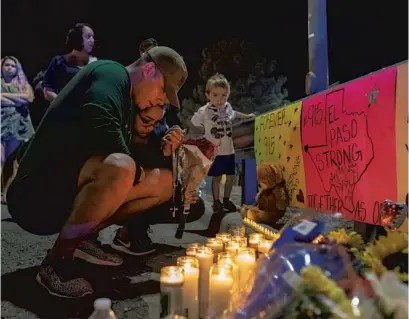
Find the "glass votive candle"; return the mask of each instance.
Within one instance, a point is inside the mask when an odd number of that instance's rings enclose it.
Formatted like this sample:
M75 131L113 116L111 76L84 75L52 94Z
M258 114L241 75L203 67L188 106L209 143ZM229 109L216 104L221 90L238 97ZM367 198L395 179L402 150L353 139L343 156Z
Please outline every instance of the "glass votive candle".
M233 281L234 279L232 290L232 306L234 306L238 304L240 298L239 275L239 269L237 264L235 260L235 256L232 256L230 253L226 252L222 252L224 253L219 253L218 257L218 261L217 263L221 265L226 264L230 265L232 267Z
M222 264L214 264L211 268L210 274L209 297L209 312L212 318L219 318L226 312L230 310L231 298L232 290L234 281L233 277L232 266L226 263Z
M200 270L199 277L199 318L207 318L208 303L209 297L209 279L211 266L213 265L214 257L213 250L208 247L203 246L198 248L196 253L196 257L199 261L199 272Z
M199 261L196 257L188 256L185 256L177 258L177 266L183 269L184 276L183 293L183 313L186 314L186 313L193 318L199 318Z
M257 249L259 253L266 254L268 254L274 242L273 240L269 239L261 239L258 244L258 245Z
M232 236L232 237L231 241L236 242L238 242L240 247L247 247L247 238L242 236Z
M220 252L224 251L223 250L223 241L219 238L208 238L206 242L206 247L208 247L212 249L215 256Z
M193 244L189 244L186 250L186 255L189 256L195 256L198 249L199 248L203 246L199 243L191 243Z
M258 243L259 245L260 240L265 239L265 236L263 234L257 233L253 233L249 235L248 244L248 246L257 249L258 247Z
M254 278L254 274L256 262L256 253L254 248L246 247L248 248L242 248L238 250L238 254L236 258L236 262L239 268L240 284L240 290L243 292L247 292L252 287Z
M234 241L230 241L225 244L225 251L230 253L235 256L237 255L237 252L240 248L240 244L238 242Z
M245 227L243 226L234 225L229 228L229 233L233 236L240 236L245 237Z
M227 233L217 233L216 236L216 238L221 239L223 241L224 245L228 242L231 241L231 234Z
M171 316L183 314L183 307L182 303L184 278L183 269L177 266L166 266L161 269L160 274L160 284L161 300L166 298L169 302L161 304L161 313L165 316L171 315Z
M234 260L234 259L236 256L236 254L231 254L233 253L226 251L222 251L224 252L220 252L217 256L217 262L222 259L225 258L230 258Z

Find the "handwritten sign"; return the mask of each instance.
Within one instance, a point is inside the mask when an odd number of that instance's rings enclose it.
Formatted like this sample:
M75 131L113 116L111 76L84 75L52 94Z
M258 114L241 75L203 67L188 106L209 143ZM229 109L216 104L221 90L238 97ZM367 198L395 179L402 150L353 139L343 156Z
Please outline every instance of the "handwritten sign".
M396 154L395 139L395 92L396 68L390 68L305 100L302 107L301 124L302 147L306 185L306 207L325 212L342 212L346 218L373 224L379 223L379 203L387 198L395 200L397 195Z
M401 201L405 201L408 190L408 123L409 119L408 108L408 67L407 63L402 65L398 66L397 72L396 95L396 150L397 168L398 190L397 200Z
M292 206L303 208L305 201L305 187L304 166L301 147L300 128L300 121L302 102L298 102L281 109L265 114L256 118L255 123L255 152L257 165L263 162L270 162L282 165L287 188L291 201Z

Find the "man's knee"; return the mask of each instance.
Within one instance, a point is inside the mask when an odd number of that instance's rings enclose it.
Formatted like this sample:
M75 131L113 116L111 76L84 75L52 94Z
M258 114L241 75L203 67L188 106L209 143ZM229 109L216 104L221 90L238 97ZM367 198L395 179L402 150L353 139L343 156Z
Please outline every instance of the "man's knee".
M116 153L110 155L106 157L98 173L100 180L104 182L107 182L116 188L117 187L123 188L127 192L131 189L134 183L136 169L136 165L134 160L130 156L123 154Z
M120 190L126 193L131 189L134 183L136 168L135 161L128 155L119 153L115 153L103 158L92 158L86 163L81 171L79 184L81 185L89 181L92 181L105 187L111 187L114 189Z

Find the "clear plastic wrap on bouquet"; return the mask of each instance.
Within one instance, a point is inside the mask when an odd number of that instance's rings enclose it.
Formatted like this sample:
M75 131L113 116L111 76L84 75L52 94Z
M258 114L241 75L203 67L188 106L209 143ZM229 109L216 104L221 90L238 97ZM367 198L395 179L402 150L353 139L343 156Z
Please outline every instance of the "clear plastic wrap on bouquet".
M204 138L198 139L189 139L184 141L178 153L179 159L178 158L179 168L183 186L183 197L186 199L193 193L198 191L199 187L204 180L216 156L217 146L210 142ZM189 201L187 200L185 206L189 204Z
M204 138L186 140L174 154L173 163L174 191L173 198L175 203L175 192L176 186L180 181L182 184L182 192L183 212L180 214L179 223L175 236L177 238L182 238L185 227L187 215L190 213L190 205L194 196L197 196L199 187L203 181L212 165L217 153L217 147L215 145ZM175 217L175 208L173 211Z
M371 299L366 295L358 277L354 271L344 248L337 245L318 245L299 243L287 244L272 250L268 256L259 260L253 285L238 304L233 306L234 313L230 313L229 318L239 319L250 318L336 318L381 318ZM297 317L297 311L301 313Z
M180 216L179 223L175 236L177 238L182 238L187 216L190 212L190 206L193 196L197 195L200 184L202 183L212 165L217 152L217 146L210 142L204 138L198 139L189 139L183 142L180 148L174 153L173 164L173 174L175 179L174 181L175 187L178 182L182 182L182 190L183 212Z

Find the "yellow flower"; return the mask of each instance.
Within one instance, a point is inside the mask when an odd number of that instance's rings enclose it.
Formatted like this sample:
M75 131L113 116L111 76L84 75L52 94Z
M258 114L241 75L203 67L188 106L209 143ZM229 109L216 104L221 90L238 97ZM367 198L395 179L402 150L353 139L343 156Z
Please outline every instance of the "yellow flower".
M363 260L370 266L377 276L380 276L389 270L383 265L383 260L388 256L400 252L406 254L408 253L408 233L404 232L394 231L387 232L387 236L382 236L373 244L368 246L363 255ZM401 281L408 281L408 274L402 270L398 266L393 270Z
M351 248L362 249L364 244L362 237L358 233L354 232L347 233L343 227L342 229L341 229L337 231L332 231L328 234L328 238L332 240L335 240L337 244L350 246Z
M322 269L317 266L309 266L301 269L301 279L303 284L310 285L315 289L323 294L337 304L341 311L348 315L350 319L355 316L351 304L343 289L339 287L335 282L327 277L322 270Z

